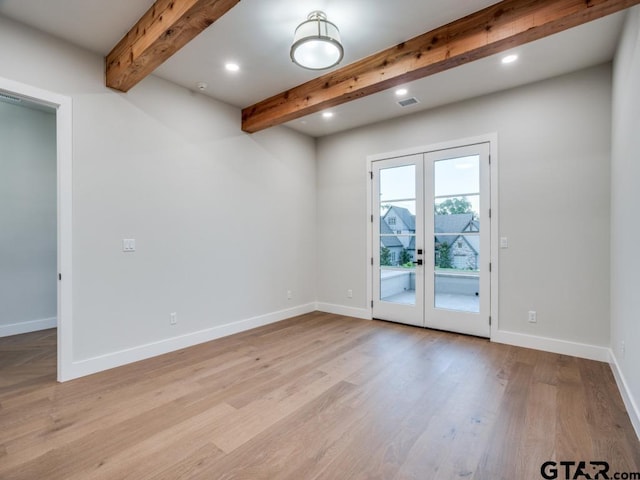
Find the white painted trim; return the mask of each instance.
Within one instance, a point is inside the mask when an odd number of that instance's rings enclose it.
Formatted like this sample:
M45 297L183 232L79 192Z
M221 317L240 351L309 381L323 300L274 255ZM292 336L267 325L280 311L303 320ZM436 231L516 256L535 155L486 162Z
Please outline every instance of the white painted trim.
M619 364L617 358L611 349L609 351L609 362L615 379L632 424L639 440L640 440L640 409L629 387L625 377Z
M62 276L62 280L58 281L58 342L57 375L58 381L63 381L66 375L66 370L71 368L73 357L73 345L72 341L73 329L73 299L72 276L73 230L72 223L73 203L72 182L73 178L72 159L73 141L72 110L72 99L65 97L59 101L57 112L58 190L58 271Z
M57 357L57 377L59 382L68 377L66 370L70 369L73 354L72 349L72 228L72 98L1 77L0 78L0 90L56 109L57 176L57 238L58 250L57 255L58 272L62 274L64 280L58 282L57 303L58 334Z
M38 331L57 327L57 317L49 317L51 318L46 318L27 321L4 325L0 325L0 337L3 337Z
M369 318L373 318L373 310L372 306L373 298L373 267L372 263L373 255L373 223L371 220L373 213L373 181L371 177L373 170L372 160L368 156L365 164L366 170L366 226L366 277L366 308Z
M490 253L492 266L491 279L491 290L490 313L492 321L491 330L491 339L499 330L499 320L498 316L499 296L499 209L498 154L498 135L496 131L477 136L454 140L389 152L369 155L366 158L367 183L366 187L367 217L367 245L366 270L367 292L367 306L371 304L373 297L373 267L370 260L373 255L373 230L370 218L372 211L372 186L369 173L373 168L373 161L425 153L481 143L489 142L491 159L490 170L490 184L491 224Z
M363 308L352 307L340 305L318 302L317 305L317 310L322 312L358 318L368 320L372 320L372 314L371 309Z
M288 309L274 312L218 326L155 342L79 361L73 362L65 372L65 381L95 373L185 348L269 324L300 315L316 311L316 303L313 302Z
M470 145L481 143L494 142L497 140L497 133L488 133L481 135L431 144L414 147L388 152L369 155L367 157L367 162L368 164L374 161L418 154L427 153Z
M493 338L499 330L499 269L500 248L499 243L500 229L499 222L500 218L499 187L498 152L498 133L492 133L484 136L490 144L490 200L491 216L490 223L491 227L490 234L490 254L492 269L490 275L490 305L491 327L490 338Z
M492 336L491 341L510 345L577 357L604 362L609 362L609 348L605 347L562 340L551 338L501 330L497 330Z

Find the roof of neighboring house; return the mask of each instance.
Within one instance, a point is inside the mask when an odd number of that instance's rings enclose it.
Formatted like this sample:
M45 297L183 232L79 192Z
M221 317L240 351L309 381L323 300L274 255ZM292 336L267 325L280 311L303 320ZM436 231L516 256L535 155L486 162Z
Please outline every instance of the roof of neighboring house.
M473 224L473 213L466 213L462 214L442 215L435 215L435 233L452 233L452 234L464 232L470 224ZM437 235L435 241L439 244L444 244L451 245L458 237L458 235Z
M473 213L457 213L453 215L436 215L435 220L435 229L436 233L455 233L467 231L475 231L479 230L480 225L478 221L473 219ZM436 243L451 245L454 242L459 238L463 238L477 254L480 250L480 235L436 235Z
M436 236L436 244L443 244L452 245L460 239L464 240L474 252L475 254L479 254L480 240L479 235L445 235L441 236Z
M391 235L396 233L390 229L390 228L385 221L381 221L380 224L381 231L380 229L381 237L380 235L381 242L383 246L388 248L395 247L402 247L402 244L396 236L382 236L385 235Z
M385 213L384 217L386 224L386 218L392 210L396 216L401 219L406 226L408 230L415 231L415 216L411 214L409 210L402 207L393 206Z
M456 233L463 232L473 221L473 213L465 213L463 214L441 215L435 215L435 233Z
M435 237L435 241L436 245L440 244L440 245L444 244L449 245L451 245L459 235L440 235L442 236L437 236Z
M475 231L479 229L479 222L474 219L474 213L463 213L465 214L435 215L435 233L448 233L452 235L436 235L435 243L450 245L460 237L459 233L471 230ZM383 221L380 222L381 234L386 235L394 235L396 232L390 228L386 221L386 217L391 211L405 223L408 228L415 231L415 216L411 214L409 210L403 207L391 206L383 217ZM403 247L403 245L396 236L381 236L381 241L384 247ZM462 236L473 250L477 253L479 252L479 236L473 235L467 236ZM415 250L415 237L412 237L406 250Z

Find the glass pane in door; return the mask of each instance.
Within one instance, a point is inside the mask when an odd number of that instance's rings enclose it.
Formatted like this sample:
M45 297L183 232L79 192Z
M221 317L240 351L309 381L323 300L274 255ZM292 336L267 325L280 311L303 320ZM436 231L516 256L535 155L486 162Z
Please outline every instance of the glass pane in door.
M480 242L480 224L479 220L480 202L480 183L479 156L471 156L434 161L434 307L442 309L465 312L480 313L480 278L479 274Z
M434 174L435 180L434 189L435 197L453 196L468 193L478 193L480 188L480 179L479 175L480 165L480 155L468 156L436 161L434 165Z
M406 165L398 167L386 168L380 170L380 202L383 203L387 201L406 199L410 199L415 200L416 194L415 188L416 180L416 169L415 165Z
M416 305L416 293L415 289L416 283L416 270L412 259L413 257L406 253L407 249L403 246L400 240L391 242L389 238L381 237L380 252L380 300L388 302L410 305ZM402 239L413 243L413 239ZM404 259L403 255L408 255Z
M379 269L380 273L380 300L393 303L408 305L416 305L416 271L414 262L416 257L415 249L416 231L416 165L404 165L399 167L384 168L379 170L380 186L379 219L380 229L379 233L380 239Z

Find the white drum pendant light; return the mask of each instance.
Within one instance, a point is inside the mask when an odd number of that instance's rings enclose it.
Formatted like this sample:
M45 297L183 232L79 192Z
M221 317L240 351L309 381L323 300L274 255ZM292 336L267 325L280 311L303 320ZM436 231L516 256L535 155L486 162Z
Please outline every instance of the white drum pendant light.
M321 11L313 11L308 16L307 20L301 23L297 28L294 35L294 40L291 48L290 55L293 62L302 67L307 69L316 70L328 69L336 65L342 60L344 52L340 39L339 31L335 24L328 21L325 13Z

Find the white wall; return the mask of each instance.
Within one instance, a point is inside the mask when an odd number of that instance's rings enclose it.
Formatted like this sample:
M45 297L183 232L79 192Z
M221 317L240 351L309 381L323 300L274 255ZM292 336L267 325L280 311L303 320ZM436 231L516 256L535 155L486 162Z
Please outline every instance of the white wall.
M640 224L638 220L640 166L640 78L640 7L634 7L629 12L614 64L611 197L611 342L616 364L626 384L627 406L635 423L636 431L640 436L640 423L638 406L640 401L640 302L639 290L640 254L638 249L640 236ZM621 345L624 340L625 344L624 353Z
M367 297L366 286L366 156L496 132L498 136L499 178L491 179L498 182L500 235L509 237L509 249L500 251L499 324L500 330L601 347L609 346L609 200L611 65L607 64L554 79L323 138L318 142L318 302L365 310ZM527 323L527 310L537 310L538 324ZM346 289L353 289L353 299L346 299Z
M76 374L86 373L236 330L232 323L247 320L242 329L313 308L315 299L315 144L313 139L281 127L250 136L240 131L240 110L150 76L126 95L104 88L103 58L0 17L0 76L72 97L73 105L73 360L81 365ZM121 238L136 238L137 252L122 253ZM177 312L179 325L169 326L169 312ZM286 293L290 288L294 297L288 301Z
M47 328L56 327L56 294L56 121L54 113L12 104L0 102L0 266L0 337Z

